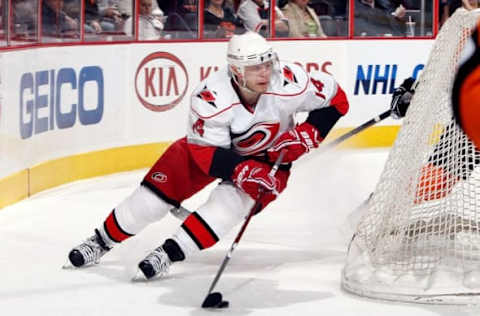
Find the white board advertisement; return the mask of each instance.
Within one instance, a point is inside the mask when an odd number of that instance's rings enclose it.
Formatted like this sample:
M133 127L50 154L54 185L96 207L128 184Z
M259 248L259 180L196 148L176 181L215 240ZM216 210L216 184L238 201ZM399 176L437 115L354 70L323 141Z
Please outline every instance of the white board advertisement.
M185 135L190 93L199 82L226 64L226 42L192 43L184 42L52 47L3 52L0 61L0 152L1 156L0 178L16 171L50 159L96 150L142 143L170 141ZM349 97L351 110L336 126L353 127L386 110L390 101L391 94L405 77L418 75L427 59L432 40L372 40L286 41L282 40L271 42L282 60L295 62L303 66L307 71L318 70L334 75ZM399 122L388 122L385 124L399 124Z

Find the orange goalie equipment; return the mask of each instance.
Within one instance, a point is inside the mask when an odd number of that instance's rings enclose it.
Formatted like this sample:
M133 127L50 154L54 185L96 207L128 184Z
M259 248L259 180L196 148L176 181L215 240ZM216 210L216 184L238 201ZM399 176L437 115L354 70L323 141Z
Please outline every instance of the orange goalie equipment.
M452 176L441 167L435 165L430 162L421 169L419 181L417 185L415 204L418 204L424 201L429 201L442 198L449 194L454 186L457 182L458 178Z

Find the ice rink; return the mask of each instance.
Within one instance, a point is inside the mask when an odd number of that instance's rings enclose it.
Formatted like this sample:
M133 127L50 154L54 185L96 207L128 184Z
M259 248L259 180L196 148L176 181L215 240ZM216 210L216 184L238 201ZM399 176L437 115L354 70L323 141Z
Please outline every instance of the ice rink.
M203 315L302 315L345 316L349 315L382 316L430 315L447 316L480 315L480 309L472 307L414 305L368 300L345 293L340 287L340 276L351 230L345 219L373 190L388 154L387 150L358 150L315 154L295 165L288 188L281 197L253 219L216 287L230 303L230 308L222 310L202 310L200 306L219 267L239 228L235 228L222 242L182 263L173 265L169 277L146 282L131 282L138 261L176 230L182 222L170 215L104 256L101 264L82 269L62 269L70 249L92 234L94 228L100 224L115 205L136 188L146 169L75 182L43 192L0 211L0 267L0 310L2 315L156 315L160 316ZM192 210L207 197L208 189L184 204Z

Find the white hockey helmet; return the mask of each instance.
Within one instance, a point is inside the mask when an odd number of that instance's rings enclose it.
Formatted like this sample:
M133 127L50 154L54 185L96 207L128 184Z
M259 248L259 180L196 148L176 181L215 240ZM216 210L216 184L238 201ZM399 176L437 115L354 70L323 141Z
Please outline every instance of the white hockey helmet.
M268 43L264 37L255 32L249 31L240 35L233 35L228 44L227 53L227 61L229 65L229 69L238 85L238 77L244 78L245 74L245 66L251 66L266 63L264 62L272 61L274 65L274 74L276 69L278 70L278 56L273 50L272 46ZM243 86L245 86L246 82L243 82Z

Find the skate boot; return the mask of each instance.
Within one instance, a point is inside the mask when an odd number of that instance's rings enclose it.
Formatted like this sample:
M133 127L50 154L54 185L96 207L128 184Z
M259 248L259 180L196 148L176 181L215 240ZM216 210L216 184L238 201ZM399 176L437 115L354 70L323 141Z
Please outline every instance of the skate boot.
M144 260L139 263L138 267L142 272L146 279L150 279L158 275L163 277L168 274L169 268L172 262L167 254L164 250L162 245L151 252Z
M94 263L97 264L102 256L111 249L106 243L102 237L98 229L95 229L95 235L94 235L78 246L71 250L68 257L72 265L76 267L80 267L92 264Z

